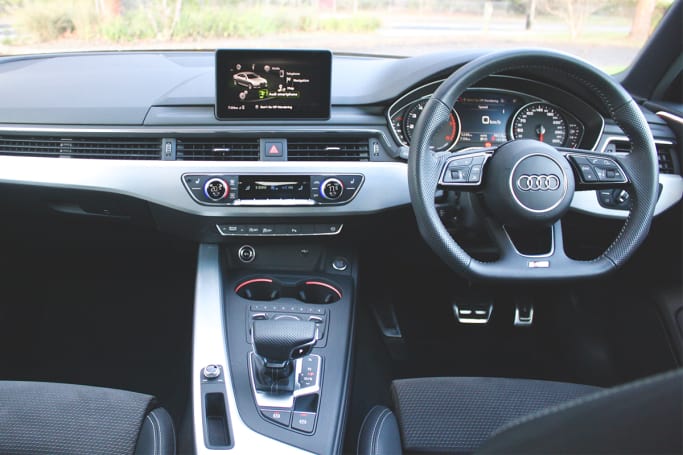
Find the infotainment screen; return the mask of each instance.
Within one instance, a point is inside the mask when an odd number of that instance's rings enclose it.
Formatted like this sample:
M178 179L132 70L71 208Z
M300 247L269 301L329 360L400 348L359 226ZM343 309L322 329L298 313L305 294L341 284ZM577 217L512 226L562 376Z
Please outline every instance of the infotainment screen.
M216 117L221 120L256 119L328 119L330 114L331 56L330 51L292 50L231 50L225 49L216 51Z

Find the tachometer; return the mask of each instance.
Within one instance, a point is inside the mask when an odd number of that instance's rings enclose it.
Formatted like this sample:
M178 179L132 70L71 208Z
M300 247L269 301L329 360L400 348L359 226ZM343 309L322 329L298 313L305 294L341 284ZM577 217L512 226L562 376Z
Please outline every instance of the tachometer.
M432 138L430 146L431 150L440 151L449 150L456 143L460 133L460 120L455 111L451 111L448 121L439 125ZM428 96L416 102L407 111L404 119L404 123L402 132L405 136L408 143L410 143L411 138L419 117L423 111L428 100Z
M511 124L511 136L515 139L535 139L557 147L562 146L576 147L578 144L578 131L575 131L575 126L573 123L570 131L570 126L565 118L556 107L544 102L533 102L522 107L515 115Z

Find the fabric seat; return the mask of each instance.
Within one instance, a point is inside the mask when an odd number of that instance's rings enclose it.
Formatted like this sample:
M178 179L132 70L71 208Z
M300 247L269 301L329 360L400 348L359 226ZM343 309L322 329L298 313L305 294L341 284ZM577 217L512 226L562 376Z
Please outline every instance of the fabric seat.
M412 453L446 453L450 454L493 453L547 454L552 453L683 453L683 369L610 389L556 382L518 379L488 378L425 378L394 381L392 385L393 411L383 406L375 406L367 415L361 427L358 442L358 454L365 455Z
M35 382L0 381L0 454L61 454L80 455L105 454L138 455L163 455L175 453L175 434L171 417L163 408L158 406L153 396L119 390L88 386Z

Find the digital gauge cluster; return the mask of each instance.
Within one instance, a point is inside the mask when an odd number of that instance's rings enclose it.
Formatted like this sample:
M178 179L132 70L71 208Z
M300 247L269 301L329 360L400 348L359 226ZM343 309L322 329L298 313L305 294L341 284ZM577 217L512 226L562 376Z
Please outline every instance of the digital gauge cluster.
M584 126L572 114L553 104L526 94L506 90L480 88L467 90L455 103L448 120L440 125L431 139L431 148L436 151L445 151L471 147L490 147L499 145L513 139L535 139L557 147L577 148L581 142L584 132ZM419 88L401 98L389 108L388 115L392 131L397 140L404 145L409 146L412 139L417 122L434 90L438 87L439 81Z

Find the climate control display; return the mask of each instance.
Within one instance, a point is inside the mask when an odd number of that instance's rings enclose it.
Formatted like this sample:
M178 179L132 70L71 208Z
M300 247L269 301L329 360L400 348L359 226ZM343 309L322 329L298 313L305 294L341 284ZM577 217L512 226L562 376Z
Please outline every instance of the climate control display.
M291 175L287 174L251 175L188 174L182 176L183 183L192 198L197 202L204 205L229 206L301 206L345 204L351 201L359 190L364 180L363 175L357 174L333 175Z

